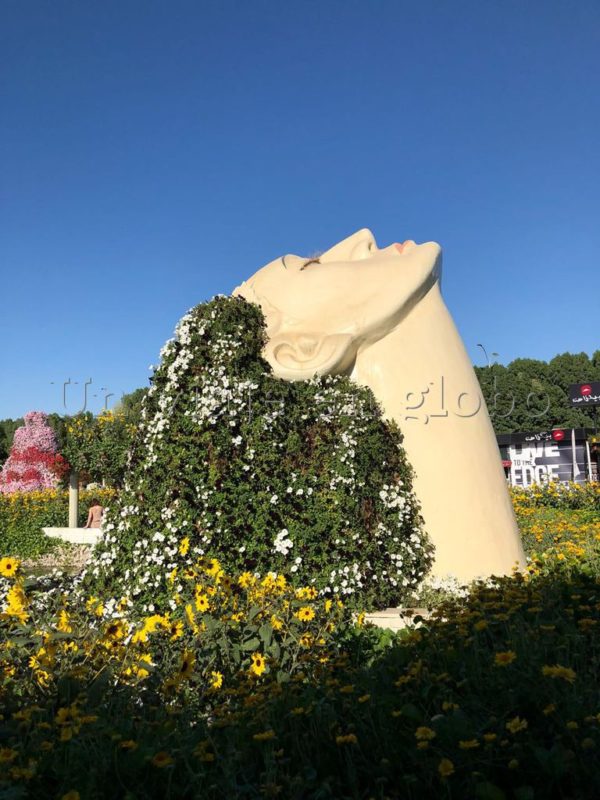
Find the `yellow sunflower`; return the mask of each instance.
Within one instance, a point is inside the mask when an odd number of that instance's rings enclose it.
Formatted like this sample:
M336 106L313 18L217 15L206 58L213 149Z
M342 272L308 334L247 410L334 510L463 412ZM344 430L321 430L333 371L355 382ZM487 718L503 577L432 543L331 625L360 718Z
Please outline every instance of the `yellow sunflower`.
M17 573L19 568L20 563L17 559L10 557L5 557L0 560L0 573L3 577L10 578L14 577Z
M210 686L212 690L217 690L221 688L223 683L223 676L221 672L217 671L211 671L211 677Z
M181 679L189 679L193 673L194 668L196 661L193 651L185 650L181 656L181 657L178 675Z
M179 547L179 551L182 556L187 555L190 547L190 539L186 535L180 542Z
M249 670L255 675L260 676L265 670L266 666L266 662L265 657L260 653L256 652L251 655L252 663Z
M170 640L174 641L181 637L183 633L184 626L182 621L179 620L171 622L169 629Z
M210 604L207 594L197 593L195 600L196 609L201 613L206 613L210 608Z
M163 768L171 765L174 763L174 759L165 751L161 751L152 756L151 763L155 766L159 768Z
M295 616L301 621L305 622L309 622L314 619L315 615L314 609L309 606L303 606L296 612Z

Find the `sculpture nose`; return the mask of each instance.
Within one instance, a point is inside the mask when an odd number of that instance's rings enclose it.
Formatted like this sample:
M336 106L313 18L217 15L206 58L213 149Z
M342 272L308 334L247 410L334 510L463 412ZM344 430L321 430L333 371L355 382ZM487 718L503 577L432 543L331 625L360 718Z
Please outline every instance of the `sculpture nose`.
M320 261L337 261L360 260L368 257L371 252L377 249L374 236L369 229L363 228L338 243L321 255Z

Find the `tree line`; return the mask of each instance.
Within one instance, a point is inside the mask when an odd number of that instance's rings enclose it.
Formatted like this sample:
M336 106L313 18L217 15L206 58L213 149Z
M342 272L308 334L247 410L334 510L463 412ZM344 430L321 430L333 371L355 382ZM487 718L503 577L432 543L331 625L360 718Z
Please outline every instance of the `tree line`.
M58 452L65 457L72 469L80 472L83 483L96 482L114 486L121 486L125 469L128 450L134 433L140 420L142 401L148 389L140 388L122 398L114 408L95 415L90 412L84 412L71 416L53 413L48 415L47 422L55 433ZM11 448L15 431L23 425L23 418L0 420L0 465L6 460Z
M536 359L518 358L506 365L494 363L475 369L496 433L549 430L554 427L575 428L594 428L594 407L572 407L569 400L569 386L573 384L600 381L600 350L596 350L591 357L584 353L575 354L567 353L557 355L548 362ZM598 415L600 425L600 409Z

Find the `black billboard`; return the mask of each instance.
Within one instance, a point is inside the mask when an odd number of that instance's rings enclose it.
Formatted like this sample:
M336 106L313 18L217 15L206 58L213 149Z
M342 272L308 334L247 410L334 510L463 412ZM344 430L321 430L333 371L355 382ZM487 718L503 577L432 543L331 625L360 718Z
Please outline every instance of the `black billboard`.
M524 432L496 435L504 465L508 472L508 479L512 486L527 486L553 481L566 482L573 481L582 483L589 479L590 466L586 444L588 434L585 429L556 429L548 431Z
M581 407L600 405L600 381L595 382L586 382L579 384L572 384L569 388L569 399L572 406Z

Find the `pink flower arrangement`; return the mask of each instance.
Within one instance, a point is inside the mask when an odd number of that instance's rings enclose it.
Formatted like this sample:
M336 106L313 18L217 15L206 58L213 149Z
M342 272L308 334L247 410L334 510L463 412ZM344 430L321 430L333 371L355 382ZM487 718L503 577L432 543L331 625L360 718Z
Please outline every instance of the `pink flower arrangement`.
M29 492L56 487L60 478L68 469L68 465L64 458L57 453L57 444L55 435L47 422L47 415L42 412L30 412L24 415L24 425L15 432L11 451L0 473L0 493L9 494L17 492Z

